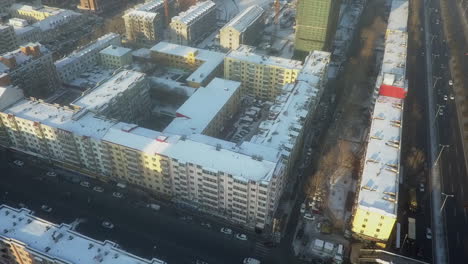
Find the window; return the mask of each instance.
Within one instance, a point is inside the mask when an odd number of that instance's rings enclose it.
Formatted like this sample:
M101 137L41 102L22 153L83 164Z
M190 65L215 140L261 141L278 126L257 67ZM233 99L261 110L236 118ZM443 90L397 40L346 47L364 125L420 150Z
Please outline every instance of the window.
M366 225L364 224L363 223L362 228L366 228Z
M380 232L380 229L376 229L376 232Z

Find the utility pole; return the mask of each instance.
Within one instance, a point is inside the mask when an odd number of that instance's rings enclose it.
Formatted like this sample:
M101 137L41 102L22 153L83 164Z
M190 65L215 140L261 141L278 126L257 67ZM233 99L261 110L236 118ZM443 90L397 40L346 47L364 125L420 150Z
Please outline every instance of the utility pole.
M446 197L444 199L444 200L440 209L440 211L441 213L443 209L447 200L449 197L452 198L455 196L453 194L449 195L442 192L441 194Z
M450 145L444 145L440 144L438 145L442 148L441 149L435 161L433 166L436 166L439 160L444 149L450 147Z

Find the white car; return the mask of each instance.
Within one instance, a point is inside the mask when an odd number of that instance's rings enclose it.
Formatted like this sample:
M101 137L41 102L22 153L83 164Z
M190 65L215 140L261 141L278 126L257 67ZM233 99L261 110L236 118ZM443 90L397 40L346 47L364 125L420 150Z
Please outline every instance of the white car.
M124 196L119 192L113 192L112 196L116 197L117 198L121 198Z
M111 222L107 221L103 221L105 222L102 222L102 226L105 228L110 229L114 228L114 226Z
M426 231L426 238L428 239L432 239L432 232L430 228L427 228Z
M451 87L453 85L453 81L452 80L448 80L450 81L448 82Z
M303 203L302 203L300 208L300 212L301 214L305 213L306 205Z
M99 186L95 186L93 189L94 191L102 193L104 190L103 188Z
M449 94L451 95L449 96L451 100L454 100L455 98L453 94Z
M19 167L22 167L24 164L24 162L20 160L15 160L13 163Z
M247 239L247 235L243 234L236 234L235 237L240 240L246 241Z
M420 192L424 192L425 191L425 187L423 183L420 183L419 188Z
M51 177L55 177L58 175L53 171L49 171L45 174L48 176Z
M443 98L446 102L448 100L448 96L446 95L444 95Z
M41 207L41 211L42 210L45 212L50 213L52 210L52 208L46 205L42 205Z
M225 234L229 235L233 235L231 234L233 233L231 229L222 227L220 231Z
M82 181L81 183L80 181L80 185L84 187L89 188L90 187L90 183L86 181Z
M304 215L304 219L314 221L315 220L315 216L309 213L307 213Z
M261 262L259 260L252 258L246 258L243 260L243 264L260 264Z

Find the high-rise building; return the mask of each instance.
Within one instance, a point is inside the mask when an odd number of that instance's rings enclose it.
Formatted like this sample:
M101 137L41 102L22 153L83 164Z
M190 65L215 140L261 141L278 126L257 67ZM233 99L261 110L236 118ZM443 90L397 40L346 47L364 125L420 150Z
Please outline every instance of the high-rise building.
M17 41L15 31L12 25L0 25L0 54L16 49L18 45L17 46Z
M5 75L9 75L11 79L12 84L22 89L27 96L42 97L48 95L59 87L57 72L52 59L52 53L39 43L30 43L19 48L19 49L0 55L0 76Z
M123 16L125 22L126 36L128 40L137 44L146 45L153 45L162 39L163 30L167 25L168 22L175 12L175 0L153 0L141 5L140 5L129 11Z
M262 99L271 100L281 93L281 89L285 84L294 82L302 68L302 64L300 61L271 56L261 55L254 52L255 48L250 46L242 45L237 50L233 50L227 54L224 63L224 78L242 82L242 89L243 93L250 94Z
M341 0L298 0L297 8L296 21L295 46L295 56L298 58L304 58L311 50L329 50L337 27L339 17Z
M103 13L105 12L114 11L119 8L126 4L127 0L80 0L80 4L77 7L78 9L95 13Z
M10 7L11 7L14 2L14 0L3 0L1 1L0 2L0 18L2 18L8 16Z
M83 235L73 230L72 226L65 224L58 225L37 217L33 215L33 212L25 208L19 209L13 208L6 205L0 205L0 228L2 232L0 236L0 263L23 263L46 264L62 264L73 263L78 264L91 263L114 264L165 264L164 261L154 258L150 260L133 255L121 249L118 244L107 240L102 242Z
M255 45L257 41L261 38L262 34L259 34L262 26L262 17L264 13L264 9L257 5L252 6L247 8L242 12L240 13L225 25L220 31L220 44L223 48L227 49L231 49L236 50L241 44L250 45Z
M199 2L191 7L187 10L178 14L177 16L173 17L170 26L170 34L171 42L182 45L191 46L211 32L216 26L216 4L209 0L205 1Z

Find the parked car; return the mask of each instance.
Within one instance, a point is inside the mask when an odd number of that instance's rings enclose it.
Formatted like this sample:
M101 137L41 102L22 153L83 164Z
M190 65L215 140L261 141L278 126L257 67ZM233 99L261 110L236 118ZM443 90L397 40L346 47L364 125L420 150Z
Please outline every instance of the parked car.
M426 228L426 238L428 239L432 239L432 232L430 228Z
M304 219L314 221L315 219L315 215L309 214L311 213L308 213L304 214Z
M302 203L300 208L300 212L301 214L305 213L306 207L307 206L303 203Z
M147 203L146 207L152 209L156 211L160 210L160 206L156 204L152 203L148 204Z
M225 234L230 235L233 233L231 229L223 227L220 231Z
M46 205L42 205L41 207L41 211L42 209L43 211L48 213L52 212L52 208Z
M121 198L124 196L119 192L113 192L112 196L117 198Z
M262 263L258 260L254 258L246 258L243 260L243 264L260 264Z
M24 164L24 162L20 160L14 160L14 162L13 163L19 167L22 167Z
M424 192L425 191L425 187L423 183L420 183L419 188L420 192Z
M448 80L450 81L448 82L451 87L453 85L453 81L452 80Z
M104 190L103 188L99 186L95 186L93 189L94 191L102 193Z
M53 171L49 171L45 174L48 176L51 177L55 177L58 175Z
M240 240L246 241L247 239L247 235L243 234L236 234L235 237Z
M86 181L82 181L81 183L80 181L80 185L84 187L89 188L90 187L90 183Z
M208 228L211 228L211 224L210 223L202 222L201 225Z
M114 226L111 222L107 221L103 221L105 222L102 222L102 226L105 228L109 229L113 229L114 227Z

